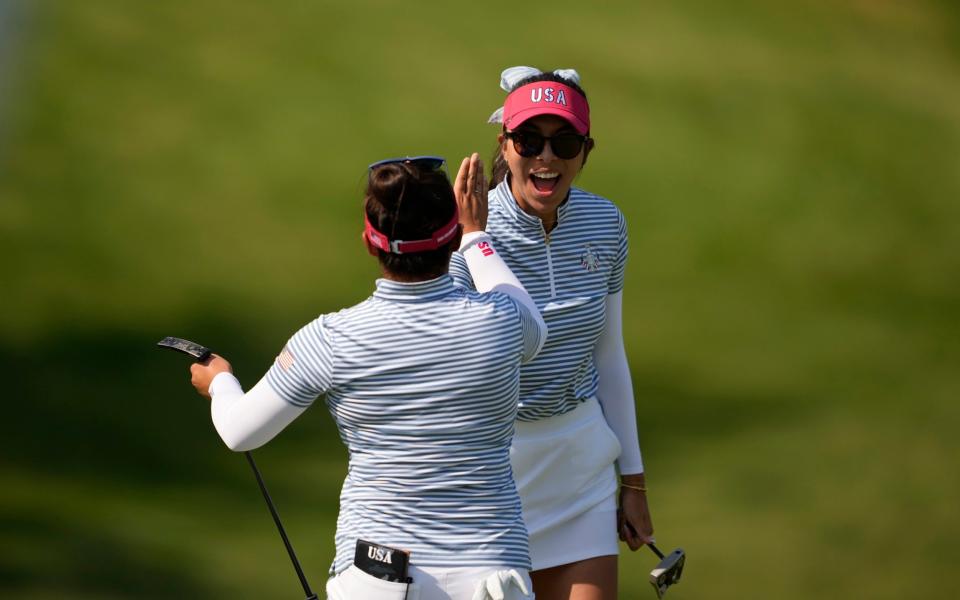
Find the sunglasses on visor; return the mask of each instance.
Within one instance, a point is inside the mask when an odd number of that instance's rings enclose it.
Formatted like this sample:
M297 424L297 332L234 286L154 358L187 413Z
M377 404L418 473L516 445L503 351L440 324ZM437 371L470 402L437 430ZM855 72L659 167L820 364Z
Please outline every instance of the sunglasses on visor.
M505 137L512 140L515 151L523 157L528 158L540 155L543 151L546 143L549 142L553 153L560 159L573 159L579 154L589 137L572 132L564 132L548 137L536 132L520 130L521 131L508 131L504 133Z
M372 171L382 166L390 164L410 164L427 171L438 171L442 170L446 173L446 162L444 158L439 156L416 156L414 157L403 157L386 159L375 162L368 166L368 170Z

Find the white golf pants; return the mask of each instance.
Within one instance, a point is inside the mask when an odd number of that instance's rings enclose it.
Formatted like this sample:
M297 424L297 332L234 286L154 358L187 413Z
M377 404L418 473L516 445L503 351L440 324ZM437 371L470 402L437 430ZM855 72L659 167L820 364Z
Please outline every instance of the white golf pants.
M508 569L498 570L493 567L440 568L410 566L409 573L415 582L409 584L389 582L375 578L353 566L327 581L326 590L328 600L535 600L528 571L519 569Z

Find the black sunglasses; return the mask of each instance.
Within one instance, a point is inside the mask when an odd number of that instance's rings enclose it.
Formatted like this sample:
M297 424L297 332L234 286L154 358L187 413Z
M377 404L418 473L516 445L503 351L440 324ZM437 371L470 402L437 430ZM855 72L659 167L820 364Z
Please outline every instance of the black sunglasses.
M379 167L390 164L411 164L421 169L429 171L438 171L442 170L446 172L445 166L446 162L444 158L439 156L416 156L414 157L402 157L386 159L375 162L369 165L368 169L371 171Z
M581 152L584 144L591 138L587 136L571 132L564 132L548 137L536 132L527 130L519 131L508 131L504 133L505 137L512 140L516 152L522 156L527 158L539 155L543 152L545 145L548 141L554 154L560 159L573 159Z

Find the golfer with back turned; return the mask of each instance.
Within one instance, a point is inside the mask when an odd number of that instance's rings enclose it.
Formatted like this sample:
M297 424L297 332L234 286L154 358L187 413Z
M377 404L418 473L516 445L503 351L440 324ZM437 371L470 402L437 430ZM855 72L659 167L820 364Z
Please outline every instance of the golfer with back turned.
M210 399L214 427L232 450L250 450L269 441L322 395L349 453L349 469L342 489L336 535L336 555L327 586L328 597L337 600L532 600L527 534L509 460L518 400L520 363L536 356L547 337L545 325L529 295L509 270L484 231L487 209L482 165L475 154L463 161L452 187L440 159L429 157L383 161L370 166L364 205L366 250L378 259L382 274L371 297L352 307L317 318L292 336L265 376L245 394L226 360L218 356L191 367L194 387ZM456 287L448 273L449 256L459 248L479 292Z
M495 155L487 230L504 259L535 300L551 333L540 355L521 369L519 421L511 456L529 534L535 591L542 600L617 600L618 533L633 551L652 540L653 529L646 498L646 481L639 447L632 385L621 332L622 293L627 249L626 227L623 215L611 201L572 186L595 144L590 135L590 109L577 72L570 69L545 73L530 67L512 67L501 73L501 86L509 95L489 121L502 124ZM450 272L461 286L477 285L466 255L454 254Z

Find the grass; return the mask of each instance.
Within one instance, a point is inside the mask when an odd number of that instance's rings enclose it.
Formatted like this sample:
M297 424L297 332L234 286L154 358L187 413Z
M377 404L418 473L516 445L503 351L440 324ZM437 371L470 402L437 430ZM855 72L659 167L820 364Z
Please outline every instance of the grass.
M230 357L245 384L256 379L291 332L317 314L354 303L369 294L377 270L359 246L359 201L366 163L389 155L440 153L453 161L473 150L490 155L494 132L483 120L504 98L495 81L501 68L515 64L579 68L590 96L598 146L579 183L618 202L628 218L631 240L625 324L659 546L687 548L688 570L670 598L952 598L960 593L956 574L960 447L952 436L960 390L960 68L960 13L947 2L710 2L455 6L437 2L273 3L269 8L210 0L187 3L47 2L31 3L12 72L4 59L0 152L0 360L9 395L0 462L0 592L5 598L290 597L301 592L245 464L218 444L204 403L191 394L183 361L151 348L164 335L184 335L212 345ZM320 590L329 563L344 453L328 416L318 407L256 455L313 585ZM621 598L651 597L645 575L655 562L651 553L621 557Z

